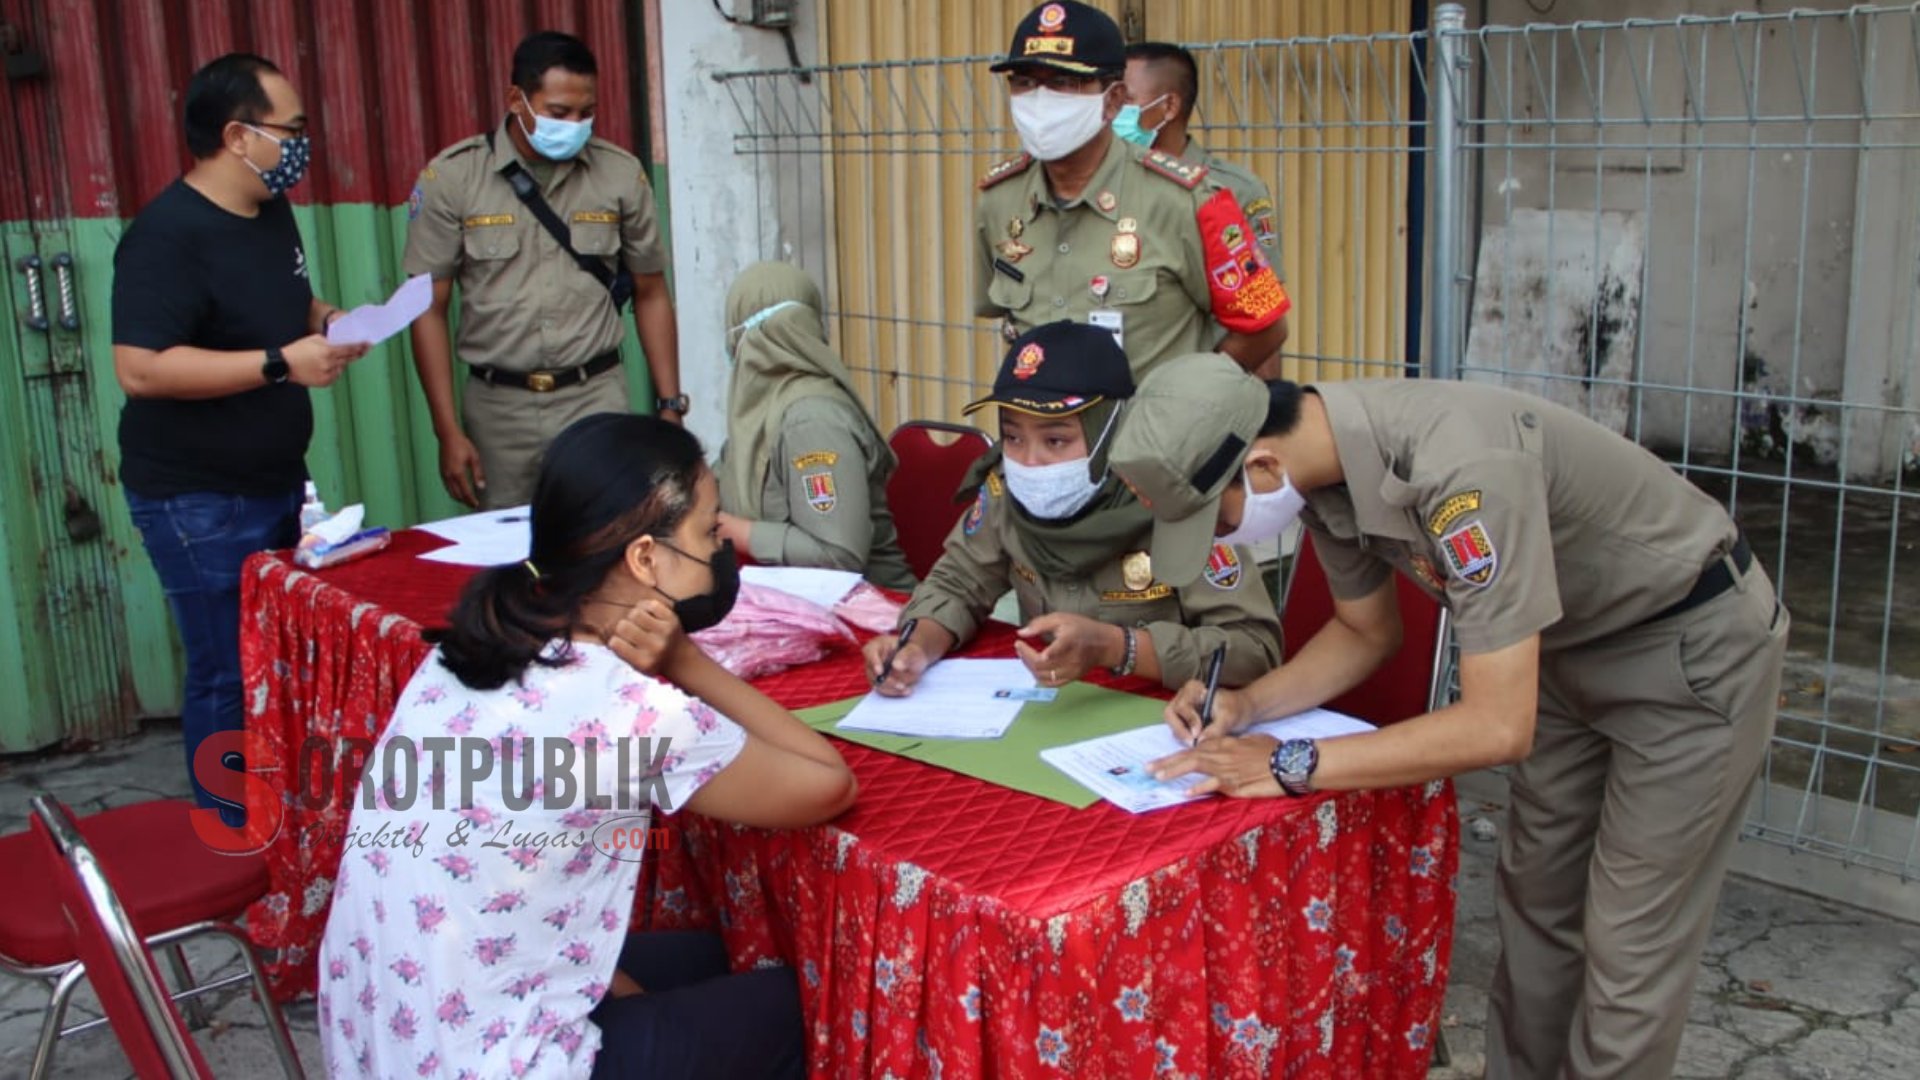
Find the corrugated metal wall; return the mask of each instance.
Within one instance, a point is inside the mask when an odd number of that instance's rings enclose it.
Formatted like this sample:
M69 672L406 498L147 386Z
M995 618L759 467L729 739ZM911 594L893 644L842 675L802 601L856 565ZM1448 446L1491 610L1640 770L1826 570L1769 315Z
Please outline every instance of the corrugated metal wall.
M839 0L823 5L824 87L819 92L833 243L830 294L838 298L835 337L855 369L871 374L872 404L884 428L910 418L960 419L959 408L990 380L999 358L998 338L961 320L971 308L969 262L975 182L984 169L1015 146L999 81L986 71L987 61L955 62L953 58L1003 55L1029 0L990 0L977 4L902 4L894 0ZM1397 374L1406 339L1407 191L1424 180L1407 151L1409 104L1418 82L1404 50L1354 40L1291 50L1279 38L1406 33L1413 6L1402 0L1108 0L1100 5L1132 35L1194 45L1203 72L1195 137L1261 175L1275 192L1281 212L1289 286L1295 299L1287 374L1297 378L1339 378L1364 373L1354 357L1372 358L1364 374Z
M192 70L223 51L258 51L279 65L302 93L315 135L313 172L294 194L317 292L346 306L382 298L398 284L406 199L419 168L441 147L495 123L503 108L513 45L533 28L579 33L597 52L602 96L595 133L639 151L646 87L634 81L641 5L602 0L0 0L0 19L23 50L45 56L44 74L0 81L0 236L7 250L9 325L0 331L0 678L28 692L0 698L0 751L31 749L67 736L96 737L125 730L135 713L171 713L178 705L179 667L165 604L126 512L117 481L116 422L122 398L110 370L111 254L127 219L189 164L180 134L179 97ZM317 428L308 464L330 503L364 501L374 522L405 524L455 511L438 478L436 446L405 346L397 342L370 353L337 388L315 394ZM26 325L26 284L14 261L29 254L72 257L79 327L36 330ZM103 522L98 539L73 539L88 510ZM637 395L647 392L643 363L627 364Z

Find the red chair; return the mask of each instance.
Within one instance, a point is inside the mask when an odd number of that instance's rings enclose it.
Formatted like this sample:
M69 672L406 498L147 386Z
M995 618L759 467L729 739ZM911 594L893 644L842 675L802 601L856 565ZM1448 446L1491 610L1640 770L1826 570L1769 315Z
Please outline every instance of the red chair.
M1446 610L1405 575L1394 574L1404 637L1399 651L1358 686L1330 702L1327 707L1380 725L1394 723L1429 711L1441 702L1446 644ZM1286 661L1291 661L1301 647L1333 616L1333 599L1328 581L1308 536L1303 531L1281 608Z
M161 992L170 1012L176 1000L197 1014L201 994L250 981L286 1075L303 1076L281 1012L271 996L246 934L231 923L268 889L263 857L222 855L210 849L195 835L188 815L195 805L187 800L160 800L118 808L87 817L75 831L95 870L104 865L117 892L114 909L128 921L150 969L150 950L165 950L181 989ZM102 980L132 976L105 971L86 950L99 942L86 939L66 908L73 898L74 876L45 854L44 827L36 823L35 830L0 836L0 866L36 868L39 872L12 873L0 908L0 971L49 984L51 992L29 1077L47 1076L58 1039L111 1022L135 1064L139 1034L129 1035L109 1008L108 1018L61 1028L69 1001L83 979L92 982L104 1004L113 990ZM212 933L236 942L245 971L205 983L195 983L181 948L185 940ZM44 795L35 799L36 814L72 817L58 802ZM78 850L75 844L65 844L60 851Z
M991 440L976 428L929 421L911 421L896 428L888 443L899 462L886 487L887 502L906 558L914 574L924 579L942 554L945 540L969 504L955 501L956 490L975 461L992 447Z

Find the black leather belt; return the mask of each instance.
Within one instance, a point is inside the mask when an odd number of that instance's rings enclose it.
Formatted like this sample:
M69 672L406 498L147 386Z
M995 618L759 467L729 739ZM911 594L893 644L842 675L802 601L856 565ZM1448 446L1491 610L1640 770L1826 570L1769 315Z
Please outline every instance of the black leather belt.
M1727 558L1716 558L1701 574L1688 594L1678 601L1643 621L1640 625L1656 623L1676 616L1698 607L1716 598L1734 586L1739 576L1745 574L1752 564L1753 557L1751 549L1743 534L1739 535L1730 553L1734 569L1729 569Z
M581 365L564 369L523 372L510 371L479 365L470 365L471 376L479 379L491 386L507 386L539 393L545 393L580 384L619 365L621 358L618 350L613 350L595 357Z

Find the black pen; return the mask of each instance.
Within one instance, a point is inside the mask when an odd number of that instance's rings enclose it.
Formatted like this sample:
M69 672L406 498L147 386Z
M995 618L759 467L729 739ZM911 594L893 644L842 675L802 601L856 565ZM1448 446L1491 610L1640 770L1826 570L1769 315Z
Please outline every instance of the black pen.
M1200 730L1195 733L1192 746L1197 747L1206 726L1211 723L1215 699L1219 686L1226 650L1225 644L1221 644L1213 651L1208 670L1206 690L1200 714Z
M917 625L917 618L910 618L904 624L897 640L895 648L886 661L880 673L875 679L875 685L882 685L890 675L893 662L899 651L908 644Z

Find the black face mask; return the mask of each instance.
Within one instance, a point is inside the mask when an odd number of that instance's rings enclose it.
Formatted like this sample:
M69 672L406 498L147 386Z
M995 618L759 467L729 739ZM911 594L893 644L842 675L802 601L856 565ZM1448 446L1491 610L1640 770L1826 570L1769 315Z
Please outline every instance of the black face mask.
M685 632L694 633L716 626L727 617L737 600L740 584L737 562L732 542L728 540L723 542L711 560L702 560L665 541L660 542L686 558L711 568L714 586L709 592L683 598L675 598L661 590L662 594L673 600L673 610Z

